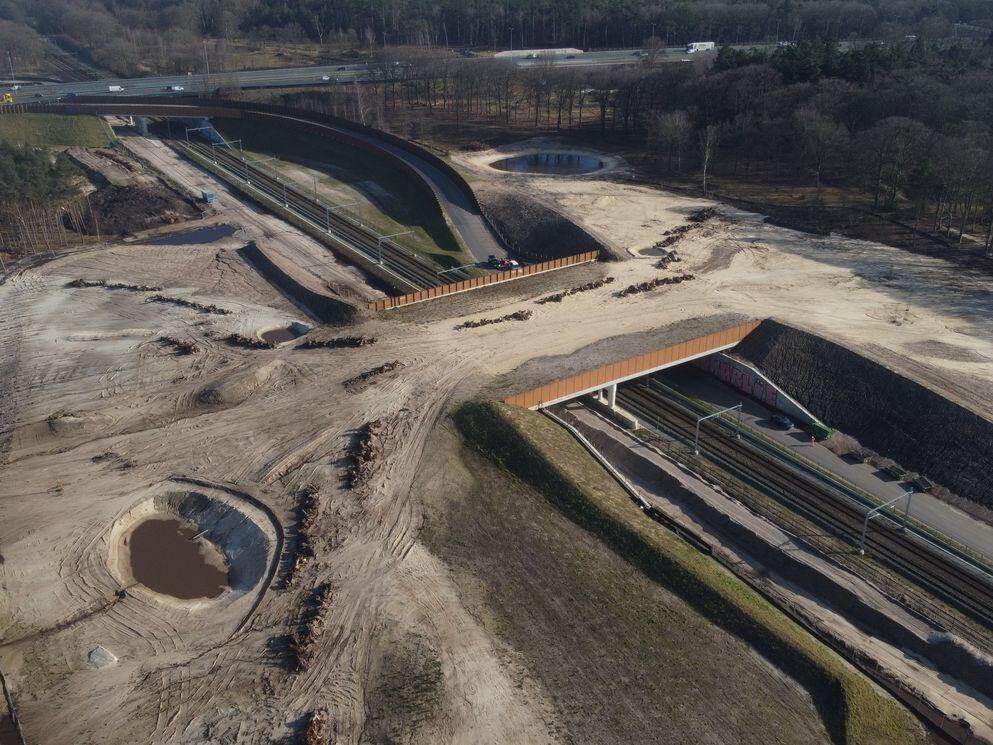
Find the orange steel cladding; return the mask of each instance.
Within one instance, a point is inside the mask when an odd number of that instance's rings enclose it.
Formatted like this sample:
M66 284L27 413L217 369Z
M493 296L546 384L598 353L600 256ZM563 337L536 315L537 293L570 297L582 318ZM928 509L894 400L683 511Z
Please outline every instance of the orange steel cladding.
M506 397L505 403L525 408L534 408L555 400L605 385L622 378L633 376L716 350L739 342L759 325L760 321L756 320L704 336L555 381L537 388Z
M485 276L438 286L396 297L391 297L369 302L368 307L373 310L380 311L469 290L574 265L596 261L599 255L597 251L589 251L571 256L526 266L516 269L490 274Z

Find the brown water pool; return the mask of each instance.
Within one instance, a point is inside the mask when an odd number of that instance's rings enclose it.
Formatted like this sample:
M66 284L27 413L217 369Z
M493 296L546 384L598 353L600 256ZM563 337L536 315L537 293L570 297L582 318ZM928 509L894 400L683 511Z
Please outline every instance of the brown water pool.
M210 598L217 597L228 585L228 570L217 565L221 563L216 556L209 560L204 551L216 554L212 549L202 543L202 539L194 540L196 533L192 528L174 519L150 519L138 525L131 534L129 542L131 571L136 581L157 592L181 599Z

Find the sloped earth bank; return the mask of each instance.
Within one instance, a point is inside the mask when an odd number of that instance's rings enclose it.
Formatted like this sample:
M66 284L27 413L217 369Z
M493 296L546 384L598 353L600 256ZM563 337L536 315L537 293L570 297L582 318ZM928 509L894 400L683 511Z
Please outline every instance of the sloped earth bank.
M736 212L680 239L678 269L698 279L621 299L613 290L659 276L653 245L705 203L597 180L556 180L553 186L525 185L631 259L609 265L616 283L539 306L537 299L598 277L562 274L562 285L507 283L470 312L426 303L413 315L382 314L333 333L378 339L365 347L300 349L300 340L269 349L238 348L220 341L234 333L247 337L300 320L300 310L224 243L201 246L117 246L88 249L18 273L0 284L0 442L4 445L0 483L0 664L30 742L279 742L295 736L321 711L336 742L490 743L563 741L590 720L570 706L593 679L604 696L629 684L600 674L606 659L561 655L575 667L529 661L527 646L558 620L595 632L629 669L648 675L638 644L622 649L607 643L615 627L657 619L646 649L664 650L677 696L694 718L668 706L657 681L639 707L623 700L598 731L637 732L627 716L654 728L647 740L678 736L681 725L708 743L754 738L766 715L765 740L792 736L794 728L814 741L824 733L803 693L729 636L712 628L632 571L627 574L570 525L541 517L548 531L520 530L518 558L485 562L486 536L434 544L440 556L429 551L419 534L468 508L449 503L444 472L431 493L411 489L418 468L430 474L437 446L425 438L456 404L537 357L553 358L583 347L600 350L602 365L613 347L594 343L617 335L630 340L674 323L726 313L781 319L861 350L871 343L887 354L906 356L905 344L942 340L993 359L989 285L933 262L869 244L803 237ZM116 581L100 539L137 497L163 482L252 502L282 529L284 540L272 582L220 611L168 606ZM245 209L223 188L215 189L225 218L317 276L366 294L360 280L279 222ZM497 635L462 582L465 565L495 584L509 561L522 588ZM990 363L928 358L925 370L943 391L966 375L989 394ZM590 597L558 602L558 579L527 558L542 555L545 531L562 547L557 565L571 588L602 572L607 581L587 586ZM130 142L188 190L211 189L207 177L140 137ZM794 703L788 710L767 696L742 697L705 671L726 652L736 661L734 674ZM348 486L358 431L380 421L384 439L360 484ZM300 673L290 663L309 597L325 586L329 590L308 640L312 663ZM162 288L162 294L228 310L224 315L176 304L147 302L142 291L66 286L74 278ZM507 315L523 308L534 312L530 320L455 332L466 319ZM356 394L342 384L392 360L405 365ZM294 573L302 494L309 494L305 532L314 555ZM670 618L694 635L696 649L678 649L665 637ZM626 582L638 604L618 610L610 601L611 581ZM93 668L90 653L99 646L118 658L116 665ZM721 686L734 703L726 713L713 701L711 686ZM196 350L180 356L159 338L189 341ZM537 630L529 632L531 606L543 614ZM462 499L453 476L452 500Z
M541 681L553 701L559 722L556 734L566 742L616 743L653 742L664 731L666 743L728 742L765 744L773 731L780 743L826 743L831 741L808 693L797 683L760 658L741 640L719 629L680 598L636 570L608 546L563 515L550 500L462 444L458 435L444 427L431 442L431 455L414 490L425 501L428 515L422 534L429 547L450 565L465 603L507 646L506 653ZM712 650L705 658L695 654L700 649Z

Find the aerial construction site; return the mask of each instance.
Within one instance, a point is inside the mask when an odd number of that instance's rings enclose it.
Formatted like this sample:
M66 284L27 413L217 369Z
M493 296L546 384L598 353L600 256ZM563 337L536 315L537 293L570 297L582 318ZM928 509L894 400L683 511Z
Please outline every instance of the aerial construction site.
M0 120L48 131L89 129L95 141L49 144L85 181L81 204L0 244L0 744L161 743L993 743L993 278L986 263L951 261L936 250L787 226L738 202L650 182L621 148L545 135L448 150L312 108L186 95L87 97L5 105Z

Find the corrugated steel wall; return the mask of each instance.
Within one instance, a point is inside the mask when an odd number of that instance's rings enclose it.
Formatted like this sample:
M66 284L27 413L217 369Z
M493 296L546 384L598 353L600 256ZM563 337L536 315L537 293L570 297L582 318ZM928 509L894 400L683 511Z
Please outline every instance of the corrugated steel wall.
M538 388L512 395L505 399L505 403L526 408L533 408L592 389L604 386L617 380L634 376L704 354L738 343L758 326L761 321L752 321L714 333L581 373L549 383Z
M525 266L517 269L494 273L484 276L443 285L397 297L391 297L369 302L368 307L373 310L381 311L486 286L574 265L596 261L599 255L598 251L590 251L576 255Z

